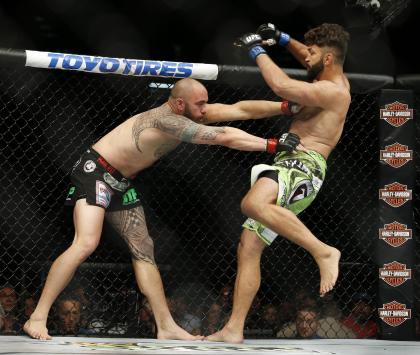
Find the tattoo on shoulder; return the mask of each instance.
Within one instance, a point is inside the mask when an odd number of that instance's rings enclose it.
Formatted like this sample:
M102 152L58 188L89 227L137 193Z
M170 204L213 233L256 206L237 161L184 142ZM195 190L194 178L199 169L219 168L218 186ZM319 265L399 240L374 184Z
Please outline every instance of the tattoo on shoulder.
M158 128L167 133L174 136L180 140L186 142L194 143L196 142L205 140L208 141L214 140L219 133L224 133L224 129L221 127L209 127L195 122L183 116L174 114L168 114L158 119Z
M132 128L132 137L139 152L142 152L141 147L140 136L143 131L148 128L156 128L184 142L196 143L202 141L211 141L216 139L217 135L225 132L224 127L215 127L199 124L181 115L178 115L160 108L156 108L145 112L138 115L136 118ZM161 149L158 149L155 154L159 157L175 147L172 145L162 145Z
M155 110L150 110L138 115L136 118L132 128L132 137L135 143L136 147L139 152L143 152L142 151L140 147L140 135L145 129L150 128L157 128L157 124L156 121L158 116L158 112L155 108Z

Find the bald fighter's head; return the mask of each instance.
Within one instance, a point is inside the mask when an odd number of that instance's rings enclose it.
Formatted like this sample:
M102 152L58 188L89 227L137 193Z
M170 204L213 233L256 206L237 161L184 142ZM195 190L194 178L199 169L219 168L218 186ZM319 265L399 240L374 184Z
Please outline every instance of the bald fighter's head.
M200 121L206 113L206 105L208 101L208 93L206 88L201 83L194 79L186 78L180 80L174 84L168 101L175 113L183 115L195 121Z

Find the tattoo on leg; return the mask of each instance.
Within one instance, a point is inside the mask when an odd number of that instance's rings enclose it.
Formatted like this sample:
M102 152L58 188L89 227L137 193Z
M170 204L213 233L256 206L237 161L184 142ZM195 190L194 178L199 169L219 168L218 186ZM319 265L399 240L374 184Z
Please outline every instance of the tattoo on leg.
M106 213L106 219L126 242L129 248L131 254L134 259L146 261L156 266L156 263L154 257L154 243L148 232L145 219L144 211L142 207L138 207L128 210L109 212Z

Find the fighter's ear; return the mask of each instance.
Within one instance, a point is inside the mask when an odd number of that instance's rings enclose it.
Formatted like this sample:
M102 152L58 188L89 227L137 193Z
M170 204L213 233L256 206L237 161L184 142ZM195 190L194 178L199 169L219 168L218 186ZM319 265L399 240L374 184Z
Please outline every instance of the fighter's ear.
M334 62L334 53L330 52L326 52L324 56L323 62L325 62L322 64L327 65L332 65Z
M333 54L330 52L328 52L324 54L324 60L323 58L324 65L331 65L333 62Z
M183 98L179 97L175 99L175 102L177 109L183 112L185 108L185 102Z

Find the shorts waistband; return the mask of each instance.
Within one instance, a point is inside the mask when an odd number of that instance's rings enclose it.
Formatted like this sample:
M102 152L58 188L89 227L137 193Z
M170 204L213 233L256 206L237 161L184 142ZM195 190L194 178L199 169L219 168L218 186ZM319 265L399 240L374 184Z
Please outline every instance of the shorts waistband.
M318 152L314 150L305 150L307 151L301 150L299 150L294 153L292 153L285 151L280 152L275 156L275 160L277 158L284 158L282 157L289 158L293 158L305 156L307 155L311 157L311 159L317 159L321 161L322 163L326 165L326 160L324 156Z
M100 165L110 174L116 179L119 180L123 180L123 179L127 180L121 173L110 164L96 151L91 147L87 149L87 153L91 154L96 157L96 162Z
M306 153L311 156L320 160L321 160L326 166L327 162L324 156L320 153L314 150L308 150Z
M302 161L307 160L309 164L312 164L314 169L319 172L316 174L324 179L327 168L327 164L325 158L318 152L314 150L308 150L306 151L300 150L295 153L281 152L277 154L274 160L274 164L281 165L283 160L296 159Z

